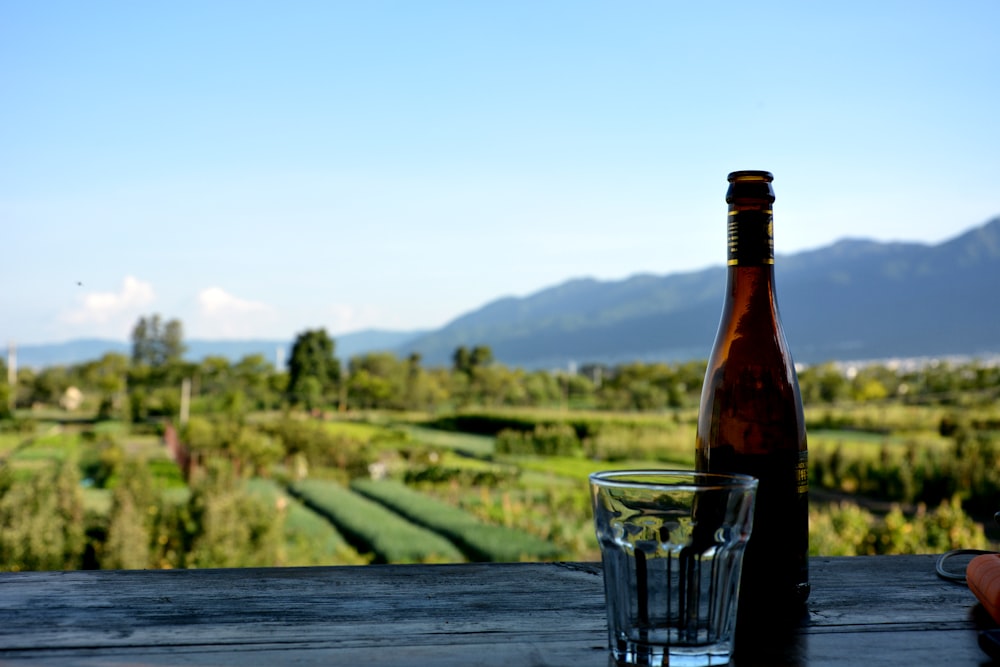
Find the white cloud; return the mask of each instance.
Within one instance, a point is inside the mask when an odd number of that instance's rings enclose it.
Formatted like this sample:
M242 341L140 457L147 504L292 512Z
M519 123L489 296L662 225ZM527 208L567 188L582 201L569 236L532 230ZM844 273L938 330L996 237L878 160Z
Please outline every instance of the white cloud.
M201 291L198 296L200 310L203 315L212 316L241 313L265 312L270 309L263 303L245 300L234 296L219 287L210 287Z
M80 299L80 306L62 315L61 320L77 328L77 334L119 337L127 333L144 308L155 301L156 297L152 285L133 276L125 276L120 291L114 292L95 292L85 293Z
M380 309L370 306L356 306L348 304L334 304L327 309L331 317L330 332L334 334L354 332L365 329L386 327L385 316Z
M265 335L273 323L275 314L273 307L260 302L243 299L229 293L221 287L214 286L201 290L198 294L198 318L197 335L211 337L231 337L250 338Z

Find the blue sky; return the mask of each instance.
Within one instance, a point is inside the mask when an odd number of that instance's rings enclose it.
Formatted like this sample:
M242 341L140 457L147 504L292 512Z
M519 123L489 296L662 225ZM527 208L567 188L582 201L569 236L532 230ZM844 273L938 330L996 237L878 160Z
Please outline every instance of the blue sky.
M30 344L96 336L125 340L139 315L155 313L182 319L188 338L292 338L303 329L323 326L334 335L372 327L402 330L437 327L500 296L525 295L579 276L618 280L641 272L665 274L724 263L726 173L736 169L769 169L775 174L777 253L820 247L847 236L938 243L1000 215L1000 49L996 36L1000 6L995 0L813 3L796 2L380 1L3 1L0 6L0 221L4 249L0 272L0 341Z

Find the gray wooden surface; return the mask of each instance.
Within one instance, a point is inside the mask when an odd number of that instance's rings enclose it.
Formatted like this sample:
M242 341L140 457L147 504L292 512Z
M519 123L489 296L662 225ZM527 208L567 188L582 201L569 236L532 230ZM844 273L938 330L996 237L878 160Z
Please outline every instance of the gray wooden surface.
M352 665L516 666L539 665L608 666L600 565L588 563L528 563L164 571L0 573L0 665ZM993 626L966 587L936 577L933 555L812 559L809 615L793 633L739 653L735 665L981 665L989 662L977 645L977 630Z

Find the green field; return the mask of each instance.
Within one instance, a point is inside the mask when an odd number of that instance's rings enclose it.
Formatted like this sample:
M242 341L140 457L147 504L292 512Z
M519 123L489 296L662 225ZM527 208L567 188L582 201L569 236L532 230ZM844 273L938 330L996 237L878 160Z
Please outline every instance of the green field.
M25 484L60 465L80 466L82 522L87 541L108 539L110 523L124 520L117 491L137 482L126 477L125 461L142 461L159 506L147 522L159 568L185 562L177 550L195 548L199 566L210 566L217 549L237 549L244 538L224 526L254 506L262 511L250 530L257 552L231 558L218 551L219 563L258 563L292 565L535 560L591 560L599 557L593 532L587 476L603 469L676 468L694 467L694 424L692 411L646 413L519 409L466 410L449 417L410 413L327 414L320 419L269 412L228 424L222 417L202 418L201 436L213 438L193 464L191 481L171 458L155 428L130 429L126 423L35 422L31 431L0 431L0 448L9 484ZM829 553L904 553L922 549L983 546L984 514L974 523L953 506L937 507L955 494L972 510L991 507L997 497L996 469L997 429L988 413L975 412L986 426L966 428L961 451L940 426L945 412L939 407L889 406L881 408L847 406L811 415L819 424L809 428L813 522L815 547ZM267 543L266 521L277 522L278 544ZM217 467L236 483L211 482ZM92 541L92 552L100 557L102 544ZM294 454L281 455L288 444L295 444ZM881 414L885 421L876 428L868 428Z
M321 515L305 506L299 499L288 493L281 485L270 479L254 478L246 481L246 491L263 498L271 507L276 507L283 516L284 526L284 553L282 557L282 564L289 566L339 565L346 564L364 564L369 561L356 552L330 522Z

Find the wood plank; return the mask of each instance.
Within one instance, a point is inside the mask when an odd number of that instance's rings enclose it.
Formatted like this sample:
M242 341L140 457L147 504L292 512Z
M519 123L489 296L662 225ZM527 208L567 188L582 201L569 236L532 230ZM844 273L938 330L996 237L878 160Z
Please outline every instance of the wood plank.
M510 665L608 665L601 567L593 563L516 563L166 571L78 572L0 574L0 663L40 665L218 665L223 664ZM810 562L813 587L808 617L785 638L741 649L736 665L831 665L875 662L880 665L981 664L985 658L976 645L976 631L984 625L974 597L965 586L941 580L935 575L933 555L814 559Z
M323 641L333 637L345 644L369 645L408 636L414 645L439 643L442 635L454 635L459 642L474 641L479 633L546 634L566 632L563 621L569 616L592 632L602 632L604 620L599 568L532 564L400 566L131 572L30 573L0 577L0 649L18 649L87 646L92 647L142 645L199 645L258 641ZM531 591L525 589L529 582L537 582Z

